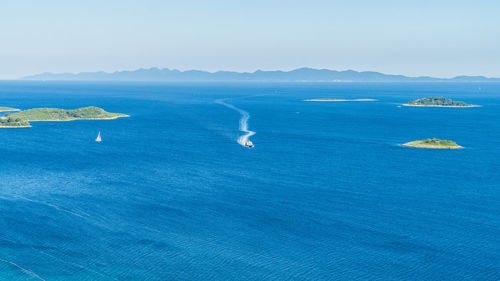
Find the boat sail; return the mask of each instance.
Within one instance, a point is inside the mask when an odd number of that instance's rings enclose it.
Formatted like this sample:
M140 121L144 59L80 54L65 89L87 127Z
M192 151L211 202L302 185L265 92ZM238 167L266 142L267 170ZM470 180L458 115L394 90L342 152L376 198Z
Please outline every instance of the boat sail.
M101 142L101 136L99 131L97 138L94 140L97 142Z

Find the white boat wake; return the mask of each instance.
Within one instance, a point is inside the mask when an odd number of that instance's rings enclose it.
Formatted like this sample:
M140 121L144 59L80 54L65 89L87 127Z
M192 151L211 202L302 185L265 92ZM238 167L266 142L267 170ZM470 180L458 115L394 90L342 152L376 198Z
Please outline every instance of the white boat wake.
M214 102L223 105L240 113L241 117L239 121L239 129L240 131L245 133L245 134L239 137L237 141L240 145L245 146L247 146L247 142L251 139L249 138L257 133L248 129L248 120L250 119L250 115L248 112L241 109L233 105L227 103L222 100L224 99L219 99Z

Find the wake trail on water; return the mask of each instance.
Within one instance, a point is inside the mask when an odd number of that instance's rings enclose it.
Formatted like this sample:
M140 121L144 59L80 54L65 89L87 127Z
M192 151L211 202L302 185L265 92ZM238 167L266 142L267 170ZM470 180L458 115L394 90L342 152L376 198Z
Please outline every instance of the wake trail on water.
M250 114L248 112L241 109L231 104L224 102L225 99L219 99L215 101L215 102L222 105L234 110L240 113L241 117L239 121L239 129L240 131L245 133L245 134L239 137L237 141L240 145L245 146L246 146L246 143L251 139L249 138L257 133L248 129L248 122L250 118Z
M40 277L40 276L33 272L27 269L22 267L15 263L11 261L0 258L0 262L3 262L11 265L19 269L23 272L28 274L35 278L40 280L44 281L46 280Z
M79 217L84 219L88 219L86 218L91 216L83 212L84 215L65 209L53 204L47 202L30 199L26 197L22 196L11 196L11 198L0 196L0 199L9 200L13 199L12 198L24 200L26 201L48 206L57 210L63 212Z

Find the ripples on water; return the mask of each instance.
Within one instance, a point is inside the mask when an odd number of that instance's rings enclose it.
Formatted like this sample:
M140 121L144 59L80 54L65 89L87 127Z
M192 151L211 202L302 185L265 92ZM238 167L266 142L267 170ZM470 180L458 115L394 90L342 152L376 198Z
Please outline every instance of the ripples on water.
M9 262L0 262L0 280L37 280L32 273L46 280L372 280L496 280L500 271L499 161L500 125L500 85L452 84L149 84L105 84L0 82L0 105L19 108L100 106L109 111L127 113L133 117L107 121L39 122L31 128L1 130L0 209L0 258ZM414 98L439 95L485 106L471 109L402 108L396 106ZM399 143L429 137L452 139L467 149L454 151L423 150L398 147ZM258 144L254 150L242 149L236 141L248 129L238 124L245 112L252 115L251 129L259 133L251 138ZM323 103L301 102L304 98L377 98L378 102ZM236 110L231 110L214 102L221 99ZM104 141L98 144L93 141L99 130Z

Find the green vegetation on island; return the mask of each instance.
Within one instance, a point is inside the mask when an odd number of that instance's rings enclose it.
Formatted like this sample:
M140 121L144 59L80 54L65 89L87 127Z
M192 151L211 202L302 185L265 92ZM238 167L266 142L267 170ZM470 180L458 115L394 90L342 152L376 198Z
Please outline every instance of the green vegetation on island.
M427 97L429 98L424 98L411 101L403 105L408 106L412 106L433 107L477 107L477 105L474 105L468 104L462 101L453 101L453 100L442 97Z
M19 109L8 107L4 107L0 106L0 112L7 112L16 111L20 111Z
M7 128L11 127L13 128L18 127L16 128L26 127L30 127L30 123L19 118L14 118L10 116L5 116L1 118L0 119L0 128Z
M121 117L125 117L128 115L117 113L111 113L107 112L102 109L97 107L91 106L72 110L68 110L53 108L36 108L27 110L12 114L10 116L24 120L29 121L68 121L80 119L113 119Z
M114 119L122 117L128 117L128 115L117 113L111 113L97 107L91 106L72 110L68 110L53 108L35 108L10 114L8 113L0 119L0 127L30 127L29 121L61 121L84 120L105 120Z
M421 148L442 149L458 149L463 148L463 147L452 141L448 140L444 140L433 138L434 139L429 139L413 141L401 145L403 146Z

